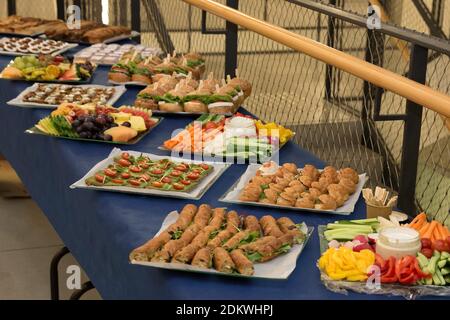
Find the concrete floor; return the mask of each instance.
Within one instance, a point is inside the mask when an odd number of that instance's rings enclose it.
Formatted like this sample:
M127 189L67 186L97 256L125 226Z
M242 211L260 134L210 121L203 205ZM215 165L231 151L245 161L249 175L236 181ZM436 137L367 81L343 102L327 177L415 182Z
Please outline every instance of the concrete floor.
M63 244L43 213L32 199L23 197L26 193L18 178L13 170L6 161L0 159L0 300L11 299L50 299L49 272L49 267L51 259L56 252L62 248ZM68 299L73 291L68 289L66 285L66 280L69 275L66 272L68 265L79 265L74 257L69 254L62 259L59 267L60 299ZM91 290L83 296L82 300L102 299L96 290ZM82 271L82 283L88 279Z

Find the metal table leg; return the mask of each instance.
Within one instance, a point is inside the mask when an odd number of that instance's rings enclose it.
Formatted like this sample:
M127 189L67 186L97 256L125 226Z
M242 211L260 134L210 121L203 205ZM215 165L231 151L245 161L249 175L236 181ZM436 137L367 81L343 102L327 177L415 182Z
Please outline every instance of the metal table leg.
M86 281L88 282L83 283L81 289L74 291L69 300L79 300L84 294L90 290L95 289L95 288L91 281Z
M55 254L51 261L50 266L50 282L51 296L51 300L59 300L59 291L58 270L58 266L60 261L66 254L70 253L69 249L67 247L63 247L62 249Z

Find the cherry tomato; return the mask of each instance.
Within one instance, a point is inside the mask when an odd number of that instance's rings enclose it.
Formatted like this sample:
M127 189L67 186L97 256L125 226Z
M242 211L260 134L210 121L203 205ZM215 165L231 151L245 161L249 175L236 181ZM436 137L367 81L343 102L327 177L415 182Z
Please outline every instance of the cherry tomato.
M180 180L180 184L181 182L183 185L187 185L186 186L191 184L191 181L187 180Z
M143 162L139 164L141 168L146 169L147 169L151 166L147 163Z
M423 248L421 251L421 253L429 259L430 258L433 256L433 250L430 248Z
M201 167L205 170L209 170L210 166L209 168L209 165L205 164L200 164Z
M127 181L129 182L129 183L134 186L140 186L141 184L141 182L137 180L133 179L131 179Z
M129 170L135 173L138 173L142 171L142 168L133 165L132 167L131 165L129 169L131 169Z
M121 174L121 177L124 179L129 179L131 176L129 173L125 172Z
M104 170L105 175L113 178L114 177L117 175L117 171L113 169L108 168Z
M170 175L174 177L179 177L182 173L181 171L175 170L171 172Z
M122 153L121 157L124 159L128 160L130 157L129 153L125 152L123 153Z
M179 165L177 166L173 169L184 172L187 170L187 167L184 165Z
M146 174L142 174L140 178L146 181L149 181L150 180L150 176Z
M446 251L446 249L448 249L447 243L443 240L438 239L440 240L434 240L432 248L440 252Z
M150 172L155 175L159 175L163 174L164 171L160 169L155 169Z
M216 123L212 122L207 122L204 127L205 130L213 129L217 127Z
M154 181L152 184L152 186L156 187L157 188L162 188L163 184L163 183L158 181Z
M422 238L421 240L422 248L430 248L432 247L432 243L430 239L426 238Z
M102 183L106 182L105 181L105 176L104 176L100 174L96 174L95 177L96 181Z
M187 177L191 180L197 180L199 178L199 174L194 172L193 172L189 174L188 175Z
M127 167L131 165L131 162L129 160L123 159L121 159L117 162L123 167Z
M164 183L171 183L172 181L172 179L168 177L164 177L161 181Z
M178 183L174 183L173 185L174 189L179 190L183 190L185 188L184 185Z
M195 169L191 171L193 173L200 174L202 171L199 169Z
M124 180L120 179L112 179L112 182L116 184L124 184Z

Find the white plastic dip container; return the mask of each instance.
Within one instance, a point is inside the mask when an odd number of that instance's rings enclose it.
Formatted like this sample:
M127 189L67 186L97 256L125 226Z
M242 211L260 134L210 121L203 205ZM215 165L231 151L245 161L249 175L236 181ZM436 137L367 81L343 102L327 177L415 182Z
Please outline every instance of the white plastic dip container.
M391 255L397 259L409 255L415 256L419 252L421 248L421 244L419 234L416 230L410 228L402 227L387 227L380 230L378 240L376 244L376 253L380 254L384 259L388 259Z

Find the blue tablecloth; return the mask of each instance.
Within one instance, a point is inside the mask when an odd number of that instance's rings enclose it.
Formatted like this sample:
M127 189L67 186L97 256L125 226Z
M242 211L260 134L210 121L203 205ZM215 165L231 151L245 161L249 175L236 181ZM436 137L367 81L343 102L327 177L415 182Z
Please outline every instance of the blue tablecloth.
M86 190L71 190L68 186L79 179L93 166L109 154L113 146L107 144L81 142L24 134L25 130L31 127L41 118L49 114L49 110L29 109L10 106L5 104L32 83L17 81L0 80L0 151L11 163L26 186L33 199L37 202L61 238L85 271L104 299L326 299L380 299L384 297L351 293L347 296L329 292L320 281L316 261L319 257L319 244L317 228L298 261L296 269L286 281L236 278L165 270L132 265L128 261L128 252L153 236L160 227L164 218L170 211L178 210L191 201ZM167 154L157 149L170 135L173 130L184 127L192 118L169 117L143 140L129 149L158 154ZM287 216L298 222L304 221L311 226L327 223L343 217L332 215L232 205L228 207L243 213L261 215ZM233 165L210 189L197 204L207 203L213 206L224 206L217 200L245 171L246 165ZM281 162L291 161L301 165L310 163L320 167L325 164L311 154L289 142L280 153ZM129 88L127 92L116 104L132 104L139 88ZM95 74L93 83L106 84L108 67L100 67ZM363 218L365 211L363 202L360 198L352 218ZM11 57L0 57L0 69L4 68Z

